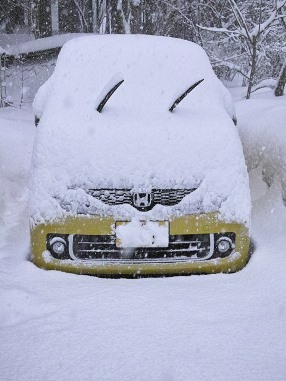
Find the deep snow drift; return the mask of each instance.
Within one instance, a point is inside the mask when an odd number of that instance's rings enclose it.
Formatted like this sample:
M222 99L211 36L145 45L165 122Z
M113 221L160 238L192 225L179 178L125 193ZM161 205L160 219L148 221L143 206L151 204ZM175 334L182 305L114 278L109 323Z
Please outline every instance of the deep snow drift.
M129 280L101 279L38 269L27 260L29 253L29 238L27 200L27 176L34 130L32 110L20 111L11 109L0 110L0 156L1 160L0 227L1 231L0 248L0 381L29 380L61 381L120 380L171 380L178 381L201 380L284 381L286 372L285 356L286 348L285 322L286 318L286 287L285 272L286 262L285 249L286 209L282 202L278 176L269 190L262 180L260 167L251 172L252 209L252 234L256 244L256 250L247 266L237 274L221 274L201 276ZM267 100L273 112L273 125L281 122L284 97L277 101ZM266 108L255 115L243 127L251 129L258 116L262 121L270 110ZM238 120L242 120L247 103L241 102L238 106ZM259 106L259 99L253 98L251 113Z

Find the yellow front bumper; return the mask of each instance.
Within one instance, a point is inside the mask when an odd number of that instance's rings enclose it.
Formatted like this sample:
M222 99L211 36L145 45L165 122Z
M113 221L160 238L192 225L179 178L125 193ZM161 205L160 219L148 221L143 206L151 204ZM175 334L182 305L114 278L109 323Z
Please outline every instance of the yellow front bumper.
M41 224L31 229L32 258L34 263L39 267L49 270L59 270L67 272L82 274L91 274L101 276L139 276L172 275L212 273L224 272L228 273L237 271L243 268L247 263L249 256L249 244L250 242L248 229L242 224L234 223L227 223L219 221L215 213L210 214L190 215L182 217L174 218L170 220L170 235L197 234L206 234L228 232L236 233L235 252L228 257L197 261L178 262L166 263L141 263L105 262L88 261L60 260L47 256L46 237L47 233L64 234L105 235L110 235L114 234L115 221L113 218L105 218L98 216L81 216L69 218L53 223Z

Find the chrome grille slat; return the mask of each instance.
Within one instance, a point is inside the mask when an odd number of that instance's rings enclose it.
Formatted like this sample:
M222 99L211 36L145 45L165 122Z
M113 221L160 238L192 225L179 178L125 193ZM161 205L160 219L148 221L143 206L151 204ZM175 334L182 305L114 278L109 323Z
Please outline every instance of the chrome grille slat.
M166 264L170 263L187 262L192 262L193 260L188 257L178 257L174 257L172 258L166 258L152 259L148 259L148 263L162 263ZM114 259L104 258L106 259L97 260L97 264L115 263L118 264L134 264L135 262L133 259L128 259L122 258L118 259ZM89 259L82 261L86 264L94 264L94 260L87 260ZM146 260L136 260L136 265L137 264L142 264L146 263Z
M173 244L171 245L186 244L190 245L193 244L197 244L201 241L195 242L197 241L176 241L171 243Z
M104 254L104 251L100 249L88 249L90 250L86 249L80 249L81 252L99 252ZM118 250L116 249L108 249L108 252L118 252Z
M81 244L85 245L83 244L90 245L110 245L116 242L114 241L116 240L111 240L113 241L103 242L91 242L87 241L87 242L80 241L78 242L79 246Z

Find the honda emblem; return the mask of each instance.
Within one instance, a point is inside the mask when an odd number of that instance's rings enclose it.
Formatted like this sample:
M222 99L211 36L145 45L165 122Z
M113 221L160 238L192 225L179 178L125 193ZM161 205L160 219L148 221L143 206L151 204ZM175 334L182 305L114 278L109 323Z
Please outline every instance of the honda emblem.
M150 193L135 193L133 196L133 206L139 209L146 209L150 207L152 203L152 194Z

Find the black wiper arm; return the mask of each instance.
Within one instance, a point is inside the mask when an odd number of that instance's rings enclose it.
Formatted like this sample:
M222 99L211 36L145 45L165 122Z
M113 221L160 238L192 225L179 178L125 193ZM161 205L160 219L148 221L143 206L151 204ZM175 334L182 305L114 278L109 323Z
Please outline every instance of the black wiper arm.
M97 111L100 113L104 107L107 102L113 94L124 81L124 79L122 79L113 86L107 93L103 98L101 102L99 104L97 108Z
M170 112L172 112L179 103L193 90L205 79L201 79L188 88L180 97L175 100L175 101L169 109Z

